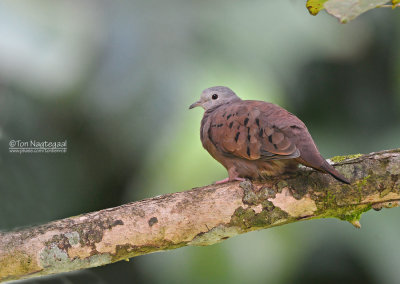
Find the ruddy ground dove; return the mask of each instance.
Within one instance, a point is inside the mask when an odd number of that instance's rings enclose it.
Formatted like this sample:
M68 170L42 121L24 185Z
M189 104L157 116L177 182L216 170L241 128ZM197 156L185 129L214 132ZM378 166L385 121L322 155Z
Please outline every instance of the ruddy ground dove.
M295 170L299 163L331 175L342 183L351 183L323 158L319 152L306 126L299 118L282 108L274 104L262 101L248 100L241 100L230 88L219 86L206 89L202 92L200 100L192 104L189 108L201 106L205 111L201 124L201 140L204 148L227 169L229 177L216 183L221 183L248 178L261 178L267 176L274 176Z

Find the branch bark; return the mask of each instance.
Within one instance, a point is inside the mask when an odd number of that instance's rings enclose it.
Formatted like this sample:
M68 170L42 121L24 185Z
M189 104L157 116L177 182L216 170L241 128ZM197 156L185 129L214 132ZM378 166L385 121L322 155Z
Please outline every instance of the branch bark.
M210 245L240 234L251 231L308 219L333 217L348 221L358 228L361 214L372 208L393 207L398 205L400 198L400 149L361 155L333 158L339 171L353 182L349 186L338 182L329 176L306 168L299 169L295 174L272 178L262 182L236 182L220 185L211 185L186 191L156 197L116 207L65 219L34 227L0 233L0 282L70 271L103 265L144 254L187 246L201 246Z

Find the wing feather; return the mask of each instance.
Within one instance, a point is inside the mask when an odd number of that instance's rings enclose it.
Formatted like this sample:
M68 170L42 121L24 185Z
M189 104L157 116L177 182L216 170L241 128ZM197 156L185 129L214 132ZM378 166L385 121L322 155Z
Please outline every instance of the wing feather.
M253 101L243 101L232 104L217 109L210 118L211 120L209 133L210 137L217 149L226 154L250 160L265 160L288 159L300 157L300 153L295 144L288 135L278 127L278 123L274 120L274 112L269 111L274 105L263 102Z

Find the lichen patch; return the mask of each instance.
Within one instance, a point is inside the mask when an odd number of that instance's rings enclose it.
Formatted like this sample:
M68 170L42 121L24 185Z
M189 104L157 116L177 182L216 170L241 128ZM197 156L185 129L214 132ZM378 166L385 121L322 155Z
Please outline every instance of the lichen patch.
M286 212L293 217L303 217L313 215L317 211L317 207L314 200L312 200L309 194L306 195L302 198L298 200L294 198L287 187L283 188L281 193L276 194L275 198L267 199L272 202L274 206L278 207L282 210Z
M70 245L73 246L79 245L80 237L79 238L79 233L77 232L71 232L69 233L65 233L65 236L68 240Z
M84 268L89 267L94 267L107 264L111 261L111 256L108 254L99 254L88 257L83 259L77 258L71 258L64 249L60 249L57 245L53 245L49 247L46 247L40 251L39 258L41 267L46 267L46 274L63 272L75 270Z

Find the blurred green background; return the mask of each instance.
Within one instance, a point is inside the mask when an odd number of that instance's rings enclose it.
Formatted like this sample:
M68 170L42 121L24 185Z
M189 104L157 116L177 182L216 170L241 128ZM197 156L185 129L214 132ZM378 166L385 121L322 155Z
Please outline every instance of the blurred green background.
M5 230L54 220L162 194L190 189L226 177L226 171L202 148L199 137L201 109L188 111L188 105L198 99L202 90L213 85L227 85L244 99L259 99L279 104L297 115L305 122L324 156L370 152L400 147L400 16L398 10L376 9L345 25L323 12L316 17L309 16L304 1L238 1L179 0L89 1L58 0L20 1L0 1L0 229ZM361 221L363 228L358 230L347 223L332 219L301 222L243 235L209 247L190 247L138 257L129 261L77 272L25 281L31 283L398 283L400 278L399 209L365 213ZM68 152L64 154L11 154L7 149L11 139L59 141L68 140Z

